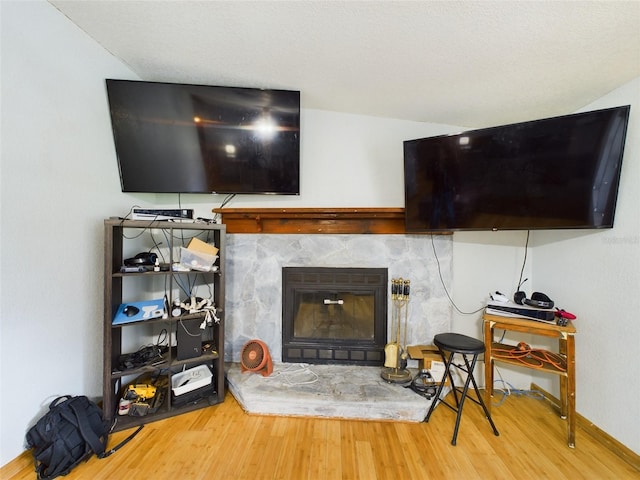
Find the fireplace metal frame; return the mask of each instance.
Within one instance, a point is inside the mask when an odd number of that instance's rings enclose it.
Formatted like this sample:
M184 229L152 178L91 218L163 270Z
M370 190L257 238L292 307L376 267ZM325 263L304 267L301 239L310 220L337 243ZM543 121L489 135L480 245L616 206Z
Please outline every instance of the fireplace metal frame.
M343 268L321 267L283 267L282 272L282 361L292 363L335 364L382 366L384 362L384 348L387 336L387 300L388 268ZM360 295L371 293L374 300L373 339L321 339L312 337L298 338L293 334L296 292L318 292L319 290L337 296L341 294L355 294Z

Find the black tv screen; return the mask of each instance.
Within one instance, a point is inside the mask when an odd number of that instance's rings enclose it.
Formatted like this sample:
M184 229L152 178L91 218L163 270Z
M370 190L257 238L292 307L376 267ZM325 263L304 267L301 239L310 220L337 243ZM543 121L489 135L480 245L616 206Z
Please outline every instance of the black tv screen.
M300 91L274 90L106 79L106 85L122 192L181 193L299 194L300 146Z
M404 141L405 214L405 229L411 232L470 230L503 230L611 228L613 223L630 106L618 107L447 135Z

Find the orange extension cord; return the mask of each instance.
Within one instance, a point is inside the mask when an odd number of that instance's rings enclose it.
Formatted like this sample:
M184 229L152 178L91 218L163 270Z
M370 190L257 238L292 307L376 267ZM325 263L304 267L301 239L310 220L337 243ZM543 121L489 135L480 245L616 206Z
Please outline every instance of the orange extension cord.
M531 368L542 368L550 364L560 371L566 372L566 363L565 359L562 355L542 349L534 349L525 343L521 342L516 346L509 349L504 349L498 348L492 349L492 354L497 358L501 358L519 361ZM537 361L539 363L533 363Z

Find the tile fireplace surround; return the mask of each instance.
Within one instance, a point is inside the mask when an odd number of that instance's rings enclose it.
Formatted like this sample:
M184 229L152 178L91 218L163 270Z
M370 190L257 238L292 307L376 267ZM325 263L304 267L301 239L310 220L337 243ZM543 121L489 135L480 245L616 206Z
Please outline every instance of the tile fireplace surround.
M435 246L443 280L449 290L451 285L452 236L443 235L373 234L253 234L228 234L226 242L226 303L225 330L225 362L239 362L241 349L247 340L256 339L264 340L275 363L281 362L282 339L282 267L352 267L387 268L389 280L400 277L411 280L411 299L408 312L407 344L430 344L434 334L450 330L452 311L441 282L434 250ZM388 327L391 327L391 300L388 304Z

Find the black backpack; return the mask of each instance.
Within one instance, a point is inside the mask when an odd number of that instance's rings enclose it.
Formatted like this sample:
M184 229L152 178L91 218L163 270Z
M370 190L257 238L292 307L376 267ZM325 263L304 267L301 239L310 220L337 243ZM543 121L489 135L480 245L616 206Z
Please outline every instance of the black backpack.
M94 453L100 458L104 458L113 453L131 439L143 427L141 426L131 435L110 451L105 452L110 431L110 425L104 420L102 410L93 402L85 396L71 396L67 395L56 398L49 406L49 411L26 433L26 441L28 448L33 449L33 454L37 478L44 480L67 474L78 464L89 459Z

